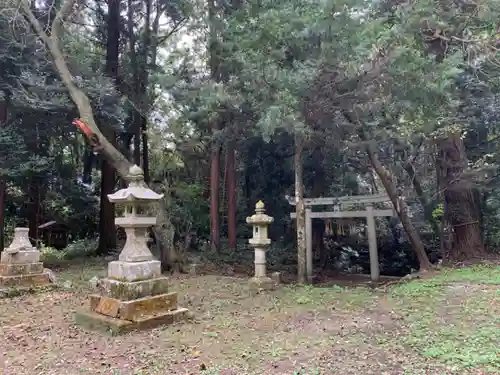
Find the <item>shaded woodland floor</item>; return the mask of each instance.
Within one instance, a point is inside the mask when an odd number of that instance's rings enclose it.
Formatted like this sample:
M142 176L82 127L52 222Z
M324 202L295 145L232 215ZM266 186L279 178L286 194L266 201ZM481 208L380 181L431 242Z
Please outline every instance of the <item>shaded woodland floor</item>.
M389 290L334 286L322 287L304 287L284 286L275 292L253 296L247 292L247 278L212 276L172 278L172 289L179 292L181 305L190 309L195 315L195 320L184 324L116 337L86 332L73 324L73 312L88 304L89 279L106 274L103 267L90 265L85 267L75 267L59 273L59 281L67 287L57 291L0 300L0 373L6 375L68 375L87 374L140 375L189 374L224 375L316 374L355 375L484 374L500 374L500 266L479 266L455 270L445 270L435 277L393 286Z

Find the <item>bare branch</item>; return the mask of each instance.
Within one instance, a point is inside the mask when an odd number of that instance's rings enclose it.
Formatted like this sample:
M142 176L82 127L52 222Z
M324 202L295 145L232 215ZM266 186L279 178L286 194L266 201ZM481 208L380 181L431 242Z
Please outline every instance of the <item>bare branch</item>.
M123 178L127 176L129 170L132 165L104 136L99 129L96 124L89 98L86 95L82 90L75 85L72 75L64 58L61 50L58 44L63 22L71 13L78 0L66 0L56 14L52 24L50 37L44 30L42 26L32 11L30 5L29 0L21 0L21 6L27 18L38 35L48 48L54 62L57 71L62 81L67 88L72 99L77 107L80 114L81 121L89 127L91 133L93 133L91 137L87 137L96 151L101 152Z

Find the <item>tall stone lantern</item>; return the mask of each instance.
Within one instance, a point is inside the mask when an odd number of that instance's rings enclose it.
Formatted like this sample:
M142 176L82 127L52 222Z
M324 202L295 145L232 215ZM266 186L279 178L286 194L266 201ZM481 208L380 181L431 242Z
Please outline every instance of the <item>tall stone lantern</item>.
M118 215L115 220L116 225L121 226L126 232L126 242L117 261L111 261L108 265L108 276L99 282L100 294L90 295L90 311L77 312L77 322L89 328L103 328L119 333L145 327L150 328L158 325L172 323L184 317L187 309L179 308L177 304L177 293L168 291L168 278L163 276L161 272L161 262L154 258L147 245L147 240L146 236L148 228L156 224L156 216L155 211L159 201L163 196L152 191L145 183L142 169L135 165L130 170L126 179L128 187L108 196L109 200L116 205Z
M267 276L266 265L266 249L272 243L268 236L268 227L275 219L265 214L265 204L260 200L255 207L255 214L249 217L247 217L246 222L253 226L253 237L249 239L249 244L254 247L255 255L255 276L250 281L251 288L270 290L276 287L276 282Z

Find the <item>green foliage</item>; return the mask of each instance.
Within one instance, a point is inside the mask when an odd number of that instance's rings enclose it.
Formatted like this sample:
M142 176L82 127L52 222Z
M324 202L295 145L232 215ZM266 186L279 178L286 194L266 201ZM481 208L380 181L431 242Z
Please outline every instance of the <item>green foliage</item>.
M183 182L179 182L174 188L174 198L170 203L169 208L169 212L172 217L172 222L176 227L179 233L186 233L194 229L201 234L208 234L210 230L210 226L208 213L209 209L208 203L204 196L204 186L197 184L190 184Z
M42 246L40 250L42 254L43 260L47 265L57 265L76 260L81 260L95 256L97 248L98 242L96 239L82 239L69 243L65 249L60 250L47 246Z
M442 204L440 204L433 210L432 215L434 219L439 220L443 217L444 213L444 205Z

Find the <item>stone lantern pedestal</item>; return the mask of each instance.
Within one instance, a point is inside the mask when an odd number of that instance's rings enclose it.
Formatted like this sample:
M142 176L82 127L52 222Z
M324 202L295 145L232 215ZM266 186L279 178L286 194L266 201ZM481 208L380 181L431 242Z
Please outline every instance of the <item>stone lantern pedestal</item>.
M28 234L29 228L15 228L14 238L10 246L1 253L0 264L0 288L29 288L37 286L52 284L49 273L44 270L43 264L40 260L40 253L37 248L32 246L29 240Z
M276 283L274 280L267 276L266 265L266 248L270 245L271 241L268 237L268 225L273 222L274 218L265 214L265 204L260 200L256 205L255 214L250 217L247 217L246 221L253 226L253 237L249 239L249 243L255 250L255 275L250 281L250 288L253 290L271 290L276 287Z
M82 311L77 313L76 319L78 323L92 329L105 330L114 333L121 333L136 329L151 328L160 325L173 323L184 318L188 310L177 306L177 292L169 292L168 278L161 275L161 261L155 260L147 245L146 234L148 228L156 224L156 216L151 212L163 195L157 194L146 186L143 179L143 172L138 166L132 166L127 179L128 187L108 196L109 200L123 210L123 215L116 218L115 223L125 229L127 238L118 260L108 263L108 277L99 281L99 294L90 295L90 311Z

